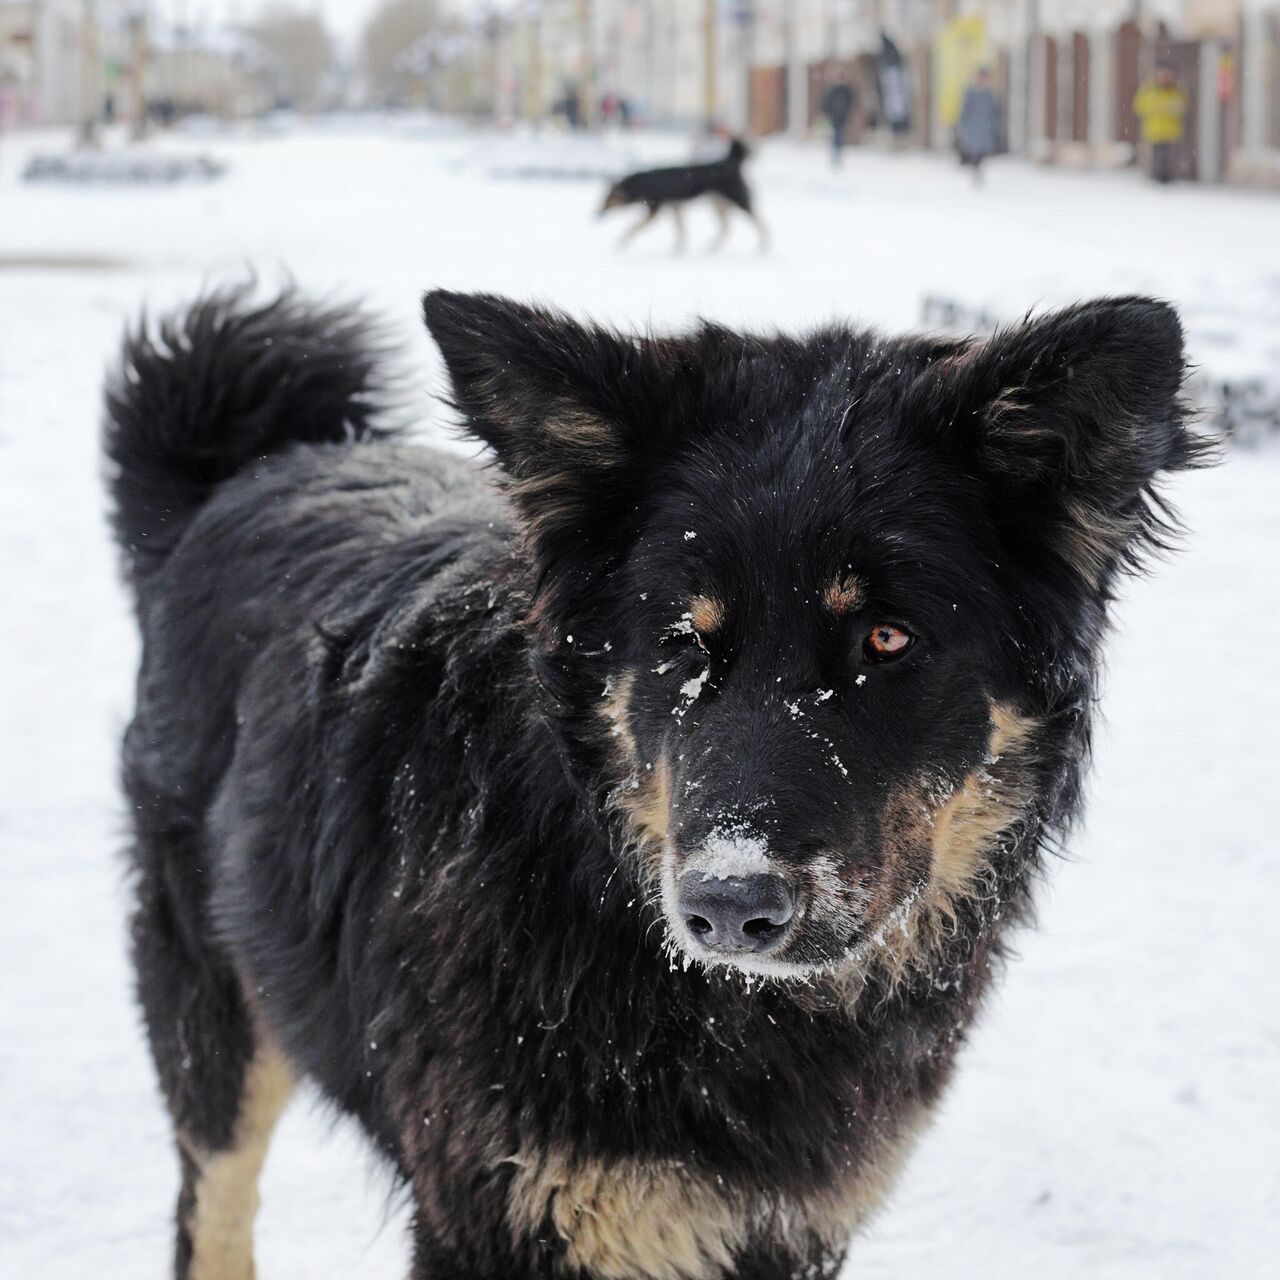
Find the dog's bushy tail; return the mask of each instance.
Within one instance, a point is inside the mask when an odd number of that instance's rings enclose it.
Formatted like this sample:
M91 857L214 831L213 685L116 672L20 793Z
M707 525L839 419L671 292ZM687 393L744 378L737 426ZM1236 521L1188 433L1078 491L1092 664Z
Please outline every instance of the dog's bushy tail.
M254 302L252 283L212 293L153 327L144 319L126 335L120 364L107 383L104 446L110 467L113 530L125 553L126 575L138 588L174 547L197 511L216 487L248 463L296 443L340 442L381 437L392 432L383 422L392 397L381 372L387 347L362 311L307 303L291 288L269 303Z
M735 136L731 138L726 158L732 163L741 165L751 154L749 146L739 137Z

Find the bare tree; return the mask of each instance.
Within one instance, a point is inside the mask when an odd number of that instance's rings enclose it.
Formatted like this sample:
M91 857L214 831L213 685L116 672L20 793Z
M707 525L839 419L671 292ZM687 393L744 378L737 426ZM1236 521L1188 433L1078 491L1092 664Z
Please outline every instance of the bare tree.
M443 34L447 27L439 0L383 0L365 27L362 40L361 63L369 92L376 101L385 102L403 100L414 78L422 74L423 60L422 51L429 37Z
M276 63L278 93L300 107L313 108L321 105L325 77L333 63L333 49L330 36L321 19L315 13L284 7L271 8L260 20L248 28L247 32Z

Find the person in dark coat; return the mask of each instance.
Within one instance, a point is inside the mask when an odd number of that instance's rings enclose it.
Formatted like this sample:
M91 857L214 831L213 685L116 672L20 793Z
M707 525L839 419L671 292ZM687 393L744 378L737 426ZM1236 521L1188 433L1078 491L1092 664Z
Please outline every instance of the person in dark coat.
M912 108L911 87L903 55L894 42L887 34L881 33L881 49L877 62L877 73L882 120L888 127L895 138L901 138L910 133L912 126Z
M847 71L840 71L827 89L823 97L822 109L830 124L832 132L832 159L835 166L840 165L849 122L857 105L857 97Z
M578 130L582 124L582 116L579 89L577 85L570 83L566 83L563 97L553 106L553 112L562 115L568 128L574 131Z
M982 67L966 90L956 129L956 141L962 164L973 166L975 181L981 182L981 165L986 158L1000 150L1001 134L1001 108L993 88L990 70Z

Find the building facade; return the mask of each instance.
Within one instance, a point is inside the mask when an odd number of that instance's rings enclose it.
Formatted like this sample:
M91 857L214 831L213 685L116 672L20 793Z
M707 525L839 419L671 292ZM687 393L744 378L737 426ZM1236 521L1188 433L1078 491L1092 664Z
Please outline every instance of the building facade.
M217 27L166 28L147 23L145 7L136 0L0 0L0 130L25 125L83 124L90 120L138 120L146 102L165 102L227 116L255 114L272 105L271 69L265 52L240 31Z
M0 0L0 128L11 128L19 125L68 122L80 118L88 89L84 5L77 0Z
M1206 181L1280 182L1280 0L544 0L519 9L526 51L536 46L541 90L529 93L528 58L513 57L513 78L525 78L525 115L534 98L546 105L575 85L592 108L605 94L622 95L649 121L687 126L710 117L756 136L785 132L800 137L820 128L824 88L837 73L851 76L860 96L854 139L889 137L896 144L949 149L962 89L979 65L989 68L1003 104L1008 148L1046 164L1117 167L1144 159L1133 97L1158 62L1172 64L1190 100L1181 160L1184 178ZM886 100L885 58L901 60L893 93L908 100L909 112Z

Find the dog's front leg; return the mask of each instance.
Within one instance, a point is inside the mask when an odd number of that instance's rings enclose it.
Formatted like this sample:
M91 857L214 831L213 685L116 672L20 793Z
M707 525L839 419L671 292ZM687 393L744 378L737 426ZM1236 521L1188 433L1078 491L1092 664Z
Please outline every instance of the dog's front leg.
M712 201L719 220L719 231L708 247L708 253L716 253L723 247L728 237L730 226L728 204L722 199L717 197Z
M625 249L638 232L651 223L657 215L660 206L654 206L647 209L646 213L624 233L618 244L618 250Z
M762 254L767 253L770 247L770 238L767 226L754 211L748 211L748 215L756 227L759 238L759 250Z
M678 255L684 253L686 245L686 239L683 209L680 203L676 202L670 205L676 228L676 237L673 251Z

